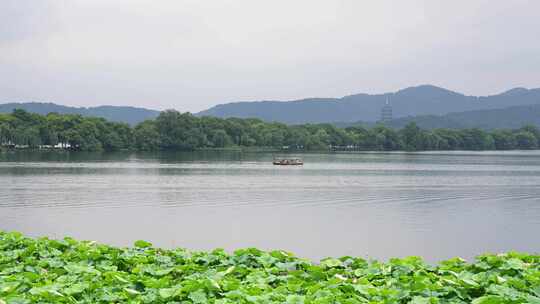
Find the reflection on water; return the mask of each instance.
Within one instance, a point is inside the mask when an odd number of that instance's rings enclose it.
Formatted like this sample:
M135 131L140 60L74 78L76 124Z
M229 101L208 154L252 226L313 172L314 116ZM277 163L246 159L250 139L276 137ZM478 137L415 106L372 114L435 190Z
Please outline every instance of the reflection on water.
M357 255L384 259L395 256L422 255L432 261L457 255L469 258L485 251L521 250L535 252L540 251L540 240L536 233L540 230L540 152L456 152L410 153L304 154L304 167L272 166L272 154L207 151L194 153L0 153L0 229L21 231L30 235L71 236L120 245L128 245L137 239L147 239L160 246L178 246L196 249L224 248L229 249L252 246L269 249L281 248L315 259L327 256Z

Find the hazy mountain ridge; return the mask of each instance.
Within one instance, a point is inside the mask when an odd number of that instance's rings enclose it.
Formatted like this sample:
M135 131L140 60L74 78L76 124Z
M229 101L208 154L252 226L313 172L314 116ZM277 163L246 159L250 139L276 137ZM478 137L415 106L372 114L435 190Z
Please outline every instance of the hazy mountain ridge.
M499 109L479 110L450 113L443 115L429 115L409 116L395 119L386 123L386 126L397 129L401 129L411 122L415 122L420 128L427 129L445 128L450 129L477 128L486 130L501 129L517 129L526 125L534 125L540 128L540 104L534 104L532 105L516 106ZM378 123L372 122L359 121L357 122L337 122L331 123L337 127L343 128L355 126L360 126L369 128L373 127Z
M361 121L369 124L379 120L381 109L387 99L392 105L395 119L389 125L394 126L403 126L405 121L417 121L420 126L427 128L439 127L458 128L463 127L500 128L513 128L524 122L536 124L534 114L540 102L540 89L514 88L495 95L485 96L469 96L432 85L404 88L394 93L374 94L357 94L345 96L341 98L309 98L291 101L275 101L269 100L250 102L236 102L218 105L195 115L204 116L251 118L258 118L268 121L277 121L291 124L314 123L332 123L343 126L357 123ZM122 106L74 107L49 103L29 102L27 103L12 103L0 104L0 112L9 113L18 108L44 115L53 112L64 114L79 114L85 116L94 116L117 122L124 122L134 125L145 120L159 116L159 111L136 107ZM487 110L505 109L512 108L509 112L501 111L481 112ZM532 107L527 110L521 106Z
M502 108L514 106L536 104L540 103L540 89L515 88L496 95L484 96L469 96L446 89L430 85L421 85L400 90L394 93L374 94L359 94L351 95L340 98L312 98L290 101L270 101L236 102L218 105L196 114L200 116L235 117L245 118L254 117L269 121L277 121L291 124L336 122L377 121L380 116L380 110L388 97L393 108L394 118L423 115L444 115L449 113Z
M528 124L540 127L540 104L535 104L531 105L516 106L499 109L479 110L446 114L441 116L434 115L430 115L411 117L398 118L391 121L386 125L396 128L401 128L410 122L416 122L418 126L425 129L444 128L460 129L465 128L498 129L516 129Z
M107 106L109 105L93 107L77 107L65 106L52 103L27 102L25 103L10 103L0 104L0 113L10 113L15 109L23 109L29 112L37 113L43 115L53 112L61 114L79 114L83 116L90 116L101 117L111 121L128 123L134 125L145 120L154 118L159 115L159 111L142 108L126 106Z

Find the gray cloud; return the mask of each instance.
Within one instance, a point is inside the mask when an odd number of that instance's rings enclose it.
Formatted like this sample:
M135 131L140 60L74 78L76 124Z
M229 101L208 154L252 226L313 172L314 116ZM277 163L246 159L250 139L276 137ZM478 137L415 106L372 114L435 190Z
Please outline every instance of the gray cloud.
M21 40L34 38L34 37L47 34L51 29L52 9L47 1L17 0L3 0L0 4L0 45L10 43L15 43Z
M0 2L0 102L15 101L51 101L72 105L96 105L101 104L128 105L196 111L218 103L241 100L270 99L290 99L314 96L339 96L360 92L383 92L423 83L432 83L469 94L482 95L495 93L514 86L540 87L540 21L536 14L540 9L540 2L520 0L507 1L463 0L454 1L432 0L393 1L387 0L298 0L294 1L230 0L166 0L157 2L148 0L5 0Z

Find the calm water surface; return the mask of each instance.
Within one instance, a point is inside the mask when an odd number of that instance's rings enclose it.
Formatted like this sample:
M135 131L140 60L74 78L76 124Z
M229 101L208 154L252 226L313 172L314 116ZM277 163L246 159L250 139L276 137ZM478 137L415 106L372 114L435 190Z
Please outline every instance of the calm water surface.
M118 245L130 245L135 239L146 239L163 248L176 246L204 250L220 247L229 250L251 246L267 249L284 249L309 258L350 255L382 259L419 254L432 261L458 256L469 258L481 253L513 250L540 252L540 152L508 152L371 153L353 154L304 154L304 167L278 167L271 164L272 154L208 152L165 154L0 153L0 230L16 230L34 236L62 237L66 235Z

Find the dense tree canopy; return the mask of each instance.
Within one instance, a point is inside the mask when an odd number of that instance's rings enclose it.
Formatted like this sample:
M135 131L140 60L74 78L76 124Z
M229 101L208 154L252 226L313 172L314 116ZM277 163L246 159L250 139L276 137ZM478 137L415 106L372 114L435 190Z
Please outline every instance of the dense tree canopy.
M162 112L156 119L144 121L133 128L126 124L109 122L101 118L84 117L79 115L63 115L52 113L44 116L27 112L23 110L16 110L10 114L0 114L0 142L2 146L12 146L33 148L42 147L59 146L77 150L104 150L109 151L126 149L147 150L191 150L204 148L251 147L266 147L296 150L326 150L330 149L387 151L400 150L414 151L427 150L483 150L534 149L539 148L540 132L535 126L526 126L516 130L496 130L488 132L478 129L445 129L423 130L414 123L410 123L402 129L398 130L381 125L370 128L357 127L339 128L329 124L288 125L280 123L271 123L256 119L197 117L189 113L182 113L172 110Z
M109 122L102 118L84 117L76 115L50 113L45 116L27 112L23 110L14 110L12 114L0 114L0 141L3 146L19 146L33 148L41 146L54 146L59 144L68 145L73 149L84 150L111 150L128 149L132 147L133 141L133 131L128 124Z

